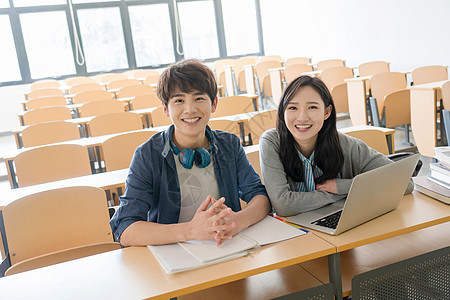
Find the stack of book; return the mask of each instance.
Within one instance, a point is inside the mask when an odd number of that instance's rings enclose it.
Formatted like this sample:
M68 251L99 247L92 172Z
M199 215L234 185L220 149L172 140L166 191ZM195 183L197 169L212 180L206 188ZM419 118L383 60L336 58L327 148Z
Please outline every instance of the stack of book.
M442 201L446 203L450 203L450 147L448 146L446 147L435 147L434 149L435 153L434 158L438 159L438 162L430 164L430 173L426 176L419 176L414 178L415 188L419 191L432 197Z

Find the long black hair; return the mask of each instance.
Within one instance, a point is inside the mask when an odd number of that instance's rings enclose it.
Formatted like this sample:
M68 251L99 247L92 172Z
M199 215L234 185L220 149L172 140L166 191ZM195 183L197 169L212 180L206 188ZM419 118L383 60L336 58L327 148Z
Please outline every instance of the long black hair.
M280 144L279 155L285 171L287 175L297 182L304 181L303 163L298 154L295 140L293 136L286 126L284 115L286 108L291 100L301 88L308 86L312 87L320 96L326 108L331 105L332 110L330 115L325 121L319 133L314 150L314 162L322 171L324 174L314 180L318 184L337 177L343 166L344 160L336 126L336 115L334 102L328 89L322 80L316 77L304 76L300 76L289 84L282 95L278 108L277 130L280 140Z

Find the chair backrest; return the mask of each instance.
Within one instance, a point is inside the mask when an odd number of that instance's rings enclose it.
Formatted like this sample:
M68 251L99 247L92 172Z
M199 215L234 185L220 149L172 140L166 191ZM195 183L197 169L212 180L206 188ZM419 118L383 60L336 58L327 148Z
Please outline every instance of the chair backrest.
M150 131L147 130L143 131L133 132L121 134L110 138L103 142L102 148L106 169L108 171L110 171L128 168L129 167L134 153L136 148L140 145L147 141L150 137L157 133L156 131Z
M87 175L92 174L90 164L89 157L87 149L83 146L71 144L62 144L60 145L50 145L37 148L33 148L25 151L16 156L14 160L19 187L32 185L59 180Z
M125 112L124 106L127 105L122 102L115 100L103 100L99 101L88 102L79 107L79 111L80 117L97 116L105 114L120 112Z
M12 265L27 259L57 251L90 244L104 242L113 242L113 237L109 223L109 216L106 195L103 190L95 187L81 186L79 187L70 187L40 192L18 199L5 206L3 212L5 231Z
M160 126L168 125L172 124L172 122L170 118L166 116L163 110L164 109L163 106L159 106L158 108L153 111L152 110L151 116L153 127Z
M40 89L31 91L28 95L28 100L29 100L40 97L49 96L63 96L63 91L57 88L46 88L44 89Z
M101 85L97 83L93 82L94 83L86 83L73 85L72 87L68 89L68 93L71 94L78 94L82 92L94 90L105 90L105 88Z
M233 63L233 59L219 59L221 60L217 60L214 64L214 69L218 84L225 85L225 66L232 65Z
M112 81L107 84L107 89L118 89L123 87L136 85L140 84L138 80L133 78L126 78L128 79L124 79L116 80Z
M372 61L374 62L370 62L364 63L359 65L358 69L359 73L359 76L363 77L364 76L374 75L379 73L390 72L390 70L389 63L384 61Z
M135 98L131 100L131 106L133 110L155 107L161 106L162 102L161 101L155 93L147 93L149 94L144 94L134 97Z
M138 69L134 70L130 70L123 73L129 77L127 78L141 79L146 78L150 76L159 76L159 72L155 70L143 69Z
M399 72L384 72L386 73L381 73L373 75L370 80L372 96L377 99L377 103L380 114L382 114L383 105L384 99L386 95L395 91L406 88L406 78L404 74Z
M89 136L99 136L108 134L124 132L138 130L143 129L142 119L140 115L130 112L118 112L114 113L106 114L94 117L88 124Z
M26 106L27 110L29 110L43 107L54 106L65 106L66 104L66 100L64 96L43 96L45 97L40 97L32 99L26 102Z
M79 139L80 135L79 129L77 124L69 122L61 121L56 121L52 122L46 122L32 125L24 129L22 133L22 139L24 147L31 147L43 145L65 141Z
M227 116L244 113L248 112L252 112L254 111L252 98L244 96L232 96L230 97L224 97L219 99L218 102L217 107L215 111L212 115L212 118Z
M22 261L13 265L5 271L5 276L13 275L19 273L43 267L73 260L118 249L121 249L121 245L116 242L105 242L101 243L96 243L53 252L28 259Z
M324 82L330 90L337 85L345 82L345 79L352 78L353 78L353 72L352 68L341 66L339 67L333 67L327 68L322 71L320 75L320 77Z
M160 76L159 74L157 75L150 75L146 77L145 78L144 82L142 83L145 85L157 84Z
M236 82L241 91L244 91L246 88L246 86L244 68L245 65L252 65L256 64L258 60L258 56L246 56L234 60L232 66L234 74L235 74Z
M291 64L287 66L286 67L284 71L284 76L287 84L288 84L298 77L301 76L302 73L314 71L311 65L305 64Z
M446 66L441 66L435 65L437 66L428 66L417 68L412 71L412 77L413 83L414 85L418 85L433 82L448 80L448 71Z
M257 145L253 146L249 146L251 147L250 149L246 149L245 153L250 163L255 171L260 177L263 182L262 174L261 170L260 163L259 146Z
M389 153L388 145L385 133L381 130L375 127L368 129L360 129L356 128L354 129L350 128L346 128L345 134L352 136L361 140L373 149L387 156Z
M119 73L103 73L105 74L101 74L94 76L95 81L101 84L106 84L115 80L126 79L128 78L127 75Z
M259 59L260 62L271 61L277 61L281 62L282 59L281 56L277 55L268 55L264 56L260 56Z
M95 79L91 77L79 76L77 76L75 77L66 78L64 81L64 82L65 85L70 87L75 85L91 83L96 83Z
M341 67L345 66L345 61L340 59L330 59L328 60L324 60L317 63L317 70L323 70L327 68L336 67Z
M47 79L45 80L40 80L32 83L30 87L31 92L32 91L41 89L54 88L58 88L60 87L60 83L57 81L53 79Z
M28 111L24 112L23 117L24 125L30 125L44 122L55 121L67 120L72 118L70 109L65 106L56 106L52 107L45 107L33 109Z
M304 64L310 64L310 58L302 57L295 57L293 58L287 59L284 64L287 67L291 65Z
M400 126L406 124L411 124L410 99L410 89L403 89L391 93L386 96L383 103L385 115L385 127L395 127Z
M277 114L277 110L272 110L268 111L264 111L254 116L249 119L247 124L248 130L251 134L251 139L253 144L259 144L259 140L261 135L267 130L276 127Z
M265 61L262 61L256 64L255 69L256 74L258 77L261 87L262 89L263 87L263 81L266 76L269 76L269 69L276 68L280 68L281 66L281 62L276 60L269 60Z
M118 92L117 93L117 98L133 97L144 94L153 93L154 93L154 88L148 85L140 84L136 84L138 85L134 85L120 88Z
M85 91L78 94L72 97L72 102L75 104L83 103L88 102L95 101L108 100L112 100L114 96L113 94L105 90L88 90L90 91Z
M239 125L231 120L210 120L208 123L211 129L215 130L219 130L229 132L239 136L240 132L240 130Z
M441 90L442 97L443 101L444 109L449 110L450 110L450 81L449 81L445 83L444 83Z

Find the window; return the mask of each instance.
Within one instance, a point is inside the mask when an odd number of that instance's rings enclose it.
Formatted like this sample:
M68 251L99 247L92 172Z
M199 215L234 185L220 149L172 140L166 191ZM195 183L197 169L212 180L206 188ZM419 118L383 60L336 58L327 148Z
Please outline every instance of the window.
M228 56L240 55L248 53L259 53L259 48L258 33L255 6L255 0L227 0L222 2L223 17L224 23L226 43L227 53Z
M0 40L2 41L2 45L0 48L0 82L16 81L21 80L21 76L20 72L13 38L9 18L7 15L0 15Z
M14 6L17 7L35 6L48 5L66 4L66 0L14 0Z
M73 5L74 4L87 3L91 3L106 2L119 1L121 0L72 0Z
M216 23L213 2L209 0L185 2L178 3L178 9L180 21L185 58L196 58L200 59L215 58L219 57L218 39L217 36Z
M0 0L0 8L9 8L9 0Z
M148 5L130 6L129 10L131 27L137 66L139 67L172 63L175 60L170 22L169 9L167 4L160 4L156 5Z
M66 14L61 11L52 11L54 12L32 13L24 14L20 15L20 19L22 27L26 50L30 67L31 78L41 78L45 77L58 76L75 73L75 69L70 39L68 30Z
M78 10L78 16L81 35L81 41L84 49L87 71L93 72L117 69L128 68L127 58L119 8L115 7L110 8L90 9L84 9Z

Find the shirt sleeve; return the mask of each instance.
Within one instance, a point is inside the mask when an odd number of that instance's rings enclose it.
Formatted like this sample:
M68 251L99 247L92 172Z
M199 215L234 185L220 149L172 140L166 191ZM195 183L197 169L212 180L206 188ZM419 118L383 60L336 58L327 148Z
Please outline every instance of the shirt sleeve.
M152 167L147 163L142 152L142 148L138 148L134 154L126 181L126 188L124 193L120 198L120 205L110 222L112 230L117 240L119 240L122 233L128 226L137 221L147 221L147 216L151 206L151 200L153 196L152 179L152 171L147 168Z
M310 192L298 192L292 189L289 183L287 174L285 173L284 168L279 157L279 142L275 130L264 133L260 140L260 156L262 173L268 194L271 202L277 214L281 216L289 216L298 214L307 211L315 209L342 199L345 196L332 194L324 191L317 190Z

